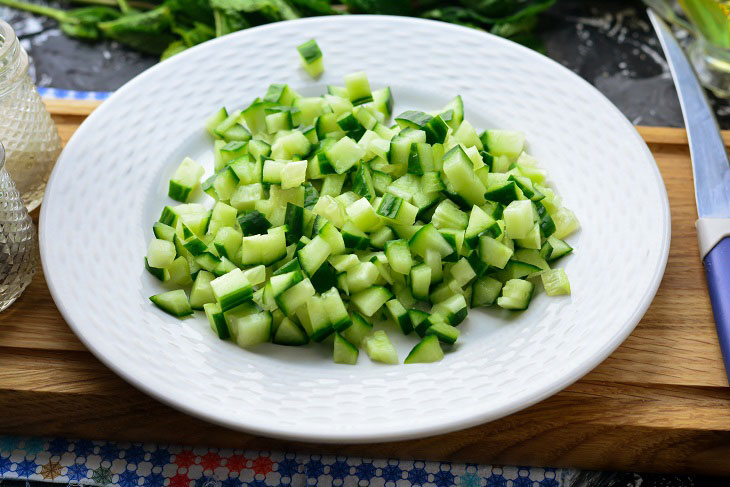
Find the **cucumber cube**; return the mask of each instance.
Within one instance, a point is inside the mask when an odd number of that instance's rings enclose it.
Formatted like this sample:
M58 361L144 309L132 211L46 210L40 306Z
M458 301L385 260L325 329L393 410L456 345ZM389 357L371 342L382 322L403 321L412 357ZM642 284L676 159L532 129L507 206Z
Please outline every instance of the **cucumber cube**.
M397 351L384 331L378 330L363 339L363 346L367 354L371 360L389 364L397 364L398 360Z
M169 266L174 260L176 256L176 250L174 244L170 241L155 238L150 241L147 253L147 262L150 267L157 268L164 268Z
M356 365L359 353L358 349L341 335L336 332L334 342L334 346L333 359L335 363L341 364Z
M505 234L512 239L521 239L527 237L534 224L533 217L533 210L531 201L527 200L512 201L504 210L503 217L505 224Z
M571 294L569 280L563 268L561 268L544 271L541 275L543 285L548 296L567 295Z
M430 363L437 362L443 359L444 355L440 345L438 337L435 335L428 335L415 345L404 361L404 364L425 363Z
M215 279L210 283L216 299L219 303L223 311L231 309L251 299L253 292L252 286L241 270L238 268L222 276Z

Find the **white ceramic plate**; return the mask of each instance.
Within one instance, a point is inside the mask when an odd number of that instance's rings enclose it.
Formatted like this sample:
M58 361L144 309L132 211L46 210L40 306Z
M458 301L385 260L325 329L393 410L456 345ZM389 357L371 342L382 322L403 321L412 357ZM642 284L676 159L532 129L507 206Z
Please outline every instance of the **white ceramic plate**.
M492 420L526 407L562 389L595 367L627 337L650 304L663 274L669 246L670 220L665 188L651 154L637 132L609 101L582 79L547 58L511 42L462 27L432 21L380 16L342 16L283 22L244 31L195 47L146 71L119 90L82 124L63 152L48 183L39 230L44 270L51 292L65 319L93 353L129 382L162 401L210 421L264 435L322 442L358 442L395 440L445 432ZM344 74L365 69L374 88L391 85L396 101L395 113L412 107L435 111L457 94L463 96L467 118L478 128L515 128L527 132L529 146L582 223L582 230L568 240L577 250L564 261L574 294L554 299L540 293L523 314L474 310L462 326L459 345L440 364L387 366L371 363L363 353L356 367L334 365L329 352L318 348L296 349L267 345L248 352L214 337L203 315L182 322L155 309L146 298L161 291L161 285L142 268L151 226L167 203L166 182L184 155L212 166L212 144L202 127L203 120L219 106L240 107L264 93L270 82L287 82L304 95L322 94L327 84L341 84ZM314 36L323 50L326 70L322 79L312 80L300 69L296 46ZM402 359L414 342L412 338L396 342Z

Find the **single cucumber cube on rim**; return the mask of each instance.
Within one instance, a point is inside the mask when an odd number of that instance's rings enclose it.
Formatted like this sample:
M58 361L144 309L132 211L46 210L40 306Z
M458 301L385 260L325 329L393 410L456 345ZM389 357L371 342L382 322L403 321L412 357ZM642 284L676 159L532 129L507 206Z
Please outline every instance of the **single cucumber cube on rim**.
M297 47L302 63L302 65L305 70L310 76L315 77L321 75L324 70L324 67L322 59L322 53L314 38Z

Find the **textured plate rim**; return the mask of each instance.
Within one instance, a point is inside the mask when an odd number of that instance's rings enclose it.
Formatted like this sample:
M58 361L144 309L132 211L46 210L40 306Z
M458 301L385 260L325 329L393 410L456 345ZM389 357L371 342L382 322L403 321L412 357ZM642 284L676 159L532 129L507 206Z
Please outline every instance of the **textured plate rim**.
M408 17L371 15L353 15L351 16L317 17L278 22L248 29L203 43L146 70L127 82L107 100L113 100L121 94L131 90L162 67L184 61L188 53L211 48L219 43L224 43L237 36L262 35L269 29L279 29L283 25L321 22L325 19L342 22L358 22L360 18L370 18L407 23L427 24L438 29L469 31L470 35L485 36L492 42L502 43L522 52L525 57L531 56L538 62L546 62L556 69L584 84L596 96L603 99L614 113L619 116L642 149L645 157L654 162L651 166L660 193L663 218L663 234L655 272L639 304L631 315L597 353L554 381L535 387L525 400L497 408L484 413L441 422L433 426L414 428L404 427L396 431L353 435L339 434L335 431L322 431L316 436L279 429L272 423L262 426L241 421L228 420L207 413L204 408L196 407L181 399L166 396L153 389L115 360L99 351L84 336L82 327L76 325L71 318L71 312L58 297L58 286L47 263L46 249L53 244L46 240L47 210L42 204L39 222L39 238L42 268L51 296L66 322L87 349L107 367L135 387L155 399L182 412L221 426L258 435L287 440L327 443L365 443L398 441L420 438L453 432L499 419L534 405L571 385L604 361L632 332L651 304L661 283L668 260L671 236L671 217L668 197L662 176L649 148L631 123L610 100L587 81L557 62L526 47L488 33L438 21ZM74 132L66 147L81 139L92 124L112 104L107 101L99 106ZM50 192L57 174L55 166L46 188L46 193Z

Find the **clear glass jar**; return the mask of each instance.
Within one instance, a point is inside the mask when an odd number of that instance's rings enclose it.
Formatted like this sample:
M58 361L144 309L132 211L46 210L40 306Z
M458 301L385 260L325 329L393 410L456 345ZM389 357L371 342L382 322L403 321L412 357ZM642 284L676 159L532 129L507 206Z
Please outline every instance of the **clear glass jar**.
M12 28L0 18L0 140L5 145L6 159L5 165L30 212L41 204L45 186L51 170L61 150L61 141L57 130L28 73L28 56L20 44Z
M21 200L18 192L4 165L5 152L0 142L0 311L4 310L16 300L30 283L37 267L38 257L38 248L35 228L26 208Z
M689 55L698 77L702 84L713 92L717 97L724 98L730 98L730 49L718 46L709 42L702 37L696 37L693 41L689 48Z

